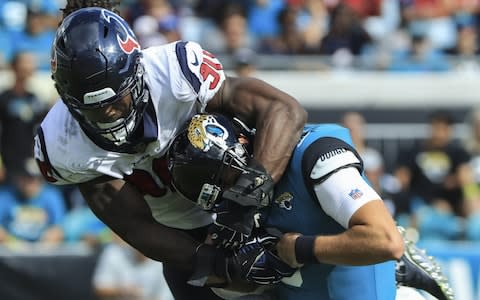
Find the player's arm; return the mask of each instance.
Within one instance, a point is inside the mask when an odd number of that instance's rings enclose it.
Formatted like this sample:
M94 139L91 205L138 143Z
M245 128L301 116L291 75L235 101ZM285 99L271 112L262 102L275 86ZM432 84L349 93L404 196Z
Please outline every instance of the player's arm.
M253 78L245 78L227 77L213 99L209 101L207 107L207 111L217 111L236 116L250 126L256 128L256 132L254 148L254 157L268 172L275 182L279 180L287 165L293 150L301 135L307 118L307 113L293 97L261 80Z
M211 53L205 50L198 44L194 42L177 42L175 46L175 59L178 63L179 70L181 80L174 80L175 86L174 90L177 97L180 101L188 101L194 98L200 104L199 109L211 112L218 112L236 117L257 131L254 146L254 157L261 167L262 171L268 173L275 183L279 180L285 169L292 152L302 133L307 117L307 113L293 97L261 80L253 78L239 78L226 76L220 61ZM192 93L186 93L188 88Z
M232 281L244 280L251 269L255 267L255 258L258 254L254 251L245 251L241 255L229 256L222 250L196 241L183 231L165 226L154 220L147 204L140 193L130 184L118 179L105 181L101 179L78 185L80 190L94 214L108 226L120 237L143 254L152 259L175 265L179 269L192 274L188 281L193 285L226 286L232 284L231 288L251 288L250 284L237 286Z
M192 268L195 249L200 243L195 241L187 234L181 231L163 225L157 222L152 216L148 205L136 188L122 180L116 179L104 179L80 184L79 187L82 194L90 207L97 217L101 220L125 241L145 255L155 260L174 264L187 270Z
M403 254L403 240L397 229L394 221L380 197L361 175L361 160L355 150L339 139L324 138L311 145L305 152L302 167L305 173L305 180L307 185L323 210L346 230L340 234L334 235L304 236L300 234L289 233L284 236L277 246L280 256L287 262L293 266L298 266L298 263L312 263L319 262L331 264L364 265L399 259Z
M214 243L228 248L236 244L241 245L250 234L253 227L253 217L257 208L271 203L274 183L278 181L282 175L292 154L294 148L300 138L306 119L306 114L304 110L294 98L260 80L252 78L241 78L227 77L214 97L208 102L207 110L220 112L235 116L252 127L256 128L253 150L253 157L248 166L249 171L242 174L234 185L222 194L223 204L219 208L215 222L210 231L215 238ZM248 216L237 222L239 211L245 211L244 215Z
M226 77L221 64L211 53L202 49L198 44L191 42L178 42L175 47L175 52L184 80L180 80L178 90L183 91L184 83L187 82L200 106L200 110L205 110L209 112L217 112L236 117L248 125L256 129L253 155L254 159L250 160L247 172L242 173L235 184L222 195L224 202L235 202L234 206L239 205L252 210L270 203L274 183L280 179L287 165L293 150L301 135L307 118L306 112L294 98L274 87L258 79ZM246 218L244 224L232 224L231 212L222 210L222 218L217 218L212 234L217 237L215 243L241 244L244 239L239 237L248 236L252 228L252 218ZM184 93L178 93L180 97Z
M379 263L389 260L398 260L403 254L403 241L391 216L380 198L366 183L362 187L362 193L368 193L368 197L360 201L366 202L354 212L348 223L348 228L345 232L335 235L304 236L297 233L289 233L283 236L277 247L280 257L292 266L296 266L300 263L314 263L318 262L331 264L364 265ZM354 172L359 172L355 169L345 169L329 179L336 180L340 176L355 178ZM363 180L359 174L358 178L349 187L356 186ZM329 197L329 199L336 198L340 201L339 197ZM335 192L340 194L341 189ZM330 186L340 187L335 184Z

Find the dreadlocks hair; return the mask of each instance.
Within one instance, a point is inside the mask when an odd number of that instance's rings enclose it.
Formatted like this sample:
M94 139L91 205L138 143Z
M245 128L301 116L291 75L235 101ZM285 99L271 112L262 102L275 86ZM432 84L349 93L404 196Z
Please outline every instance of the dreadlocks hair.
M118 6L120 2L119 0L67 0L67 4L66 4L65 8L61 9L63 14L63 18L65 18L69 15L77 10L84 8L91 7L100 7L111 11L117 14L119 14Z

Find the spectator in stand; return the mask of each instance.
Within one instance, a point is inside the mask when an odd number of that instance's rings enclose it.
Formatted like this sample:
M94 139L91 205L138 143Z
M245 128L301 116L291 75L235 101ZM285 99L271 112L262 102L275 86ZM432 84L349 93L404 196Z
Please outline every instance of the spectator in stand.
M135 33L142 48L147 48L156 45L166 44L167 40L165 36L160 32L159 27L158 21L154 17L145 15L137 18L132 26L132 29Z
M173 15L169 15L159 21L158 27L159 31L166 39L168 43L176 41L181 39L181 37L179 29L179 19L177 16Z
M127 299L132 300L172 300L174 299L164 278L162 263L149 259L127 244L117 236L113 234L113 242L105 246L101 253L94 272L93 281L94 292L99 300Z
M400 15L399 4L397 0L382 0L381 2L380 15L369 16L363 20L363 26L374 42L371 44L362 51L361 59L360 63L363 68L378 70L385 70L389 64L389 61L392 54L399 50L406 51L409 47L409 34L405 29L400 26Z
M297 23L302 34L305 46L305 53L317 53L320 47L322 40L328 32L328 12L323 0L305 0L300 8L297 19Z
M277 19L280 29L280 34L274 38L268 39L264 39L261 43L260 48L260 52L267 54L280 54L291 55L304 53L305 49L305 43L301 32L297 24L298 12L297 8L289 5L283 8L279 13Z
M208 50L219 54L234 54L237 49L245 48L256 49L256 44L255 40L248 30L246 14L245 13L241 6L235 3L230 3L225 6L223 10L222 16L219 22L219 27L204 34L203 39L203 43Z
M437 111L432 113L429 120L430 128L430 136L413 148L403 152L399 156L395 173L403 189L408 192L406 198L402 201L406 201L414 218L411 225L416 225L420 233L420 237L426 239L457 239L462 238L464 218L468 216L469 212L466 205L471 201L476 201L471 194L466 193L471 183L469 180L471 172L469 164L470 156L466 150L459 144L453 142L452 130L453 118L447 111Z
M139 4L135 3L130 6L128 13L132 27L137 36L142 47L146 48L150 46L158 45L175 41L180 40L181 38L178 28L178 18L175 13L174 9L170 2L165 0L142 0Z
M363 159L365 176L368 178L370 184L379 194L382 198L387 208L392 216L396 216L395 198L400 191L400 185L397 179L391 174L386 172L384 164L384 160L379 151L371 152L371 153Z
M363 161L364 167L364 173L372 187L376 190L384 201L386 206L392 215L395 215L395 205L393 199L394 195L399 192L400 186L394 176L385 172L383 158L379 151L373 148L368 146L365 137L365 119L361 113L353 111L349 111L344 114L341 119L341 124L350 130L352 141Z
M452 16L455 12L455 6L458 1L444 0L400 0L400 10L403 21L411 34L424 36L431 41L433 49L442 50L450 48L454 46L456 38L455 22Z
M271 0L225 0L221 1L215 0L199 0L193 1L194 8L196 12L200 17L209 19L218 22L223 18L223 12L226 7L233 5L237 6L244 12L249 12L252 6L254 1L263 2Z
M365 119L361 113L353 111L348 112L344 113L341 119L341 123L344 127L349 128L352 139L357 151L363 159L367 159L371 156L377 156L377 154L381 156L377 150L373 148L367 146L365 136Z
M61 228L61 223L65 215L64 201L62 196L58 189L45 183L39 171L33 158L29 158L21 164L18 164L16 169L12 170L12 182L0 188L0 232L0 242L5 243L18 241L33 242L40 242L54 245L63 241L63 231Z
M4 28L7 32L24 30L26 22L27 10L27 4L23 1L6 1L2 0L4 1L0 1L0 23Z
M409 51L399 51L394 53L388 69L389 71L408 72L444 72L450 70L450 66L446 56L439 51L432 48L428 38L424 35L415 35L411 37L411 46Z
M28 9L26 26L25 30L13 33L12 34L12 40L15 41L14 53L23 52L30 52L35 55L38 69L44 71L50 71L50 56L51 46L54 40L55 32L52 26L52 16L46 11L41 8L33 7L33 6Z
M458 36L456 44L454 48L447 51L448 54L456 56L454 61L453 70L455 70L467 74L478 75L480 71L480 65L477 59L477 55L480 53L478 43L478 33L473 23L466 24L459 24L458 29Z
M236 51L233 56L234 62L234 70L237 76L242 77L249 77L253 76L256 71L257 58L255 53L252 49L242 48Z
M154 17L156 20L160 20L170 15L174 14L174 10L169 0L140 0L132 2L127 8L125 14L125 18L130 24L134 24L138 18L146 15Z
M253 3L248 12L248 23L249 31L254 34L257 39L271 38L278 35L280 31L279 25L277 21L277 16L280 11L285 7L285 0L254 0Z
M332 10L330 18L329 31L323 39L321 43L320 52L321 54L332 55L339 50L346 49L353 55L357 55L361 54L365 47L371 43L371 38L363 27L360 18L352 8L345 3L341 2Z
M0 23L7 32L15 32L25 30L26 27L28 10L30 8L34 10L40 10L46 13L50 16L48 23L55 27L58 25L59 1L55 0L0 0Z
M14 168L22 162L25 158L33 156L33 139L38 123L44 116L48 108L46 104L40 101L37 96L28 90L28 82L35 70L35 58L31 53L23 52L18 52L13 59L11 67L14 77L13 86L0 94L0 125L2 129L2 133L0 138L1 150L1 154L8 177L9 170Z

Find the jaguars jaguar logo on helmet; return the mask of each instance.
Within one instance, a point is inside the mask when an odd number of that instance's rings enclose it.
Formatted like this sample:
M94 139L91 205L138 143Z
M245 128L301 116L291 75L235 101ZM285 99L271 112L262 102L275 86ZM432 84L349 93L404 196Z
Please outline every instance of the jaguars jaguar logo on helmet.
M189 125L187 130L188 134L187 135L192 145L205 152L209 150L211 146L214 141L220 144L224 144L226 139L228 139L229 135L228 131L211 115L195 115L192 119Z

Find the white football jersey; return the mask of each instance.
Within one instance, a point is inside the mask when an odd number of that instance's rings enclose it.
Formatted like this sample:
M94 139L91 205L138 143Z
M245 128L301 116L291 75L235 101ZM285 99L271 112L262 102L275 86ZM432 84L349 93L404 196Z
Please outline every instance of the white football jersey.
M164 156L170 143L186 121L196 113L203 112L208 102L217 92L225 79L225 75L219 62L214 56L193 42L176 42L143 50L142 63L145 69L145 79L148 87L156 118L158 135L156 140L148 144L144 152L132 154L109 151L99 147L84 133L79 124L72 116L63 102L59 101L54 105L42 123L35 140L35 155L43 175L50 182L56 184L73 184L85 182L104 175L125 180L133 184L143 193L155 219L164 225L184 229L190 229L206 225L212 222L211 214L202 210L194 203L182 197L170 189L170 177Z

